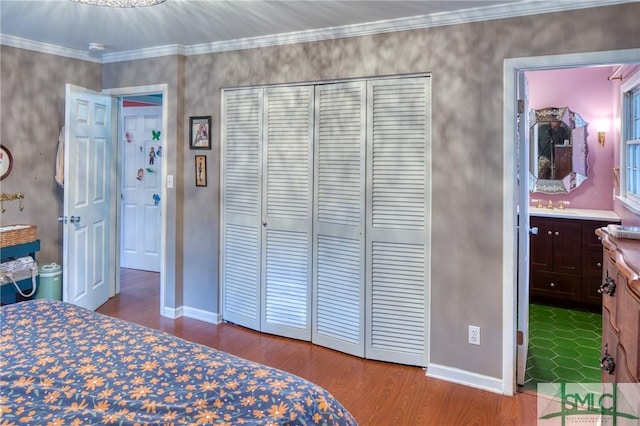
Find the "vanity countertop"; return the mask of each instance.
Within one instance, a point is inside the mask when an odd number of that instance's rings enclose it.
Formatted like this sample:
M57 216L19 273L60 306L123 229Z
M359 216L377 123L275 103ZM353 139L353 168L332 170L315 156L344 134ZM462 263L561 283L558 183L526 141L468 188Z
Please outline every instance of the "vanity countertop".
M529 212L530 216L576 219L589 220L620 221L620 217L613 211L607 210L581 209L574 209L570 208L560 209L556 208L552 209L534 207L530 207Z

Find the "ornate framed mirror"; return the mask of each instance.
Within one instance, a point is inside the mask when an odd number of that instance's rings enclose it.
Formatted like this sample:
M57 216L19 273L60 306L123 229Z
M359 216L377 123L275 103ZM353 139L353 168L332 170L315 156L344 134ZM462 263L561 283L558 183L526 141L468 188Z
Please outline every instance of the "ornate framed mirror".
M588 167L587 160L588 149L587 142L587 122L578 114L572 111L567 107L552 107L541 109L534 109L530 111L530 162L529 187L531 192L538 192L552 194L568 193L580 186L588 177L587 171Z

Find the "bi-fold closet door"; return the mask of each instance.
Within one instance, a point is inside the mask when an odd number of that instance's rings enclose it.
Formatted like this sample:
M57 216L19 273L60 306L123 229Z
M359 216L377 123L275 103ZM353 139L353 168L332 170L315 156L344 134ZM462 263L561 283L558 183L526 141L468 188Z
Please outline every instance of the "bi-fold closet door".
M223 319L254 329L313 342L362 357L426 366L428 270L428 194L429 80L421 78L360 81L314 85L227 90L223 92L222 143L222 198L223 222L221 275L223 291Z
M311 340L311 291L313 144L313 86L297 86L291 87L246 89L224 92L222 124L223 155L222 164L222 198L223 220L222 254L223 319L257 330L304 340Z
M361 357L365 356L365 236L366 182L366 81L320 85L316 86L315 132L314 228L313 342Z

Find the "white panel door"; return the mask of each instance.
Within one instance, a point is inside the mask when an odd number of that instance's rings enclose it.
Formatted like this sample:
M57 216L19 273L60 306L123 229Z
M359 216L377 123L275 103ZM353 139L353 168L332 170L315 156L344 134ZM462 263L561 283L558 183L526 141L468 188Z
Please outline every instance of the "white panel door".
M366 358L423 366L427 365L428 312L430 213L430 155L430 80L425 78L379 80L368 82L367 161L369 186L367 192L367 237L367 331Z
M222 218L223 222L221 260L221 279L222 283L223 319L256 330L260 330L260 311L262 303L261 282L261 258L262 216L262 137L263 89L224 90L222 104L222 184Z
M364 253L366 145L366 82L361 82L320 85L316 87L315 108L315 152L314 213L313 318L312 342L364 358L364 327L365 321L364 290Z
M162 132L162 106L148 106L146 107L127 107L122 109L121 142L122 151L121 202L121 254L120 263L121 267L160 272L161 205L160 206L163 137Z
M523 103L522 112L519 113L518 130L519 138L518 142L519 156L518 163L519 167L518 172L518 204L519 208L518 225L518 299L518 319L517 330L521 337L517 349L517 361L516 378L517 384L523 385L525 380L526 364L528 354L529 334L529 266L530 259L529 216L529 164L530 160L528 146L533 145L537 148L537 143L530 144L529 133L528 84L524 72L518 72L518 97ZM534 150L532 158L537 159L537 154Z
M111 119L111 97L79 87L67 84L65 103L65 163L63 216L69 221L63 225L63 300L94 310L108 300L110 279L108 266L110 262L109 243L110 228L109 217L110 197L109 182L111 157L110 153Z
M262 331L303 340L311 340L312 237L313 151L313 86L265 88L263 160L264 168L264 177L262 222L263 226L262 275Z

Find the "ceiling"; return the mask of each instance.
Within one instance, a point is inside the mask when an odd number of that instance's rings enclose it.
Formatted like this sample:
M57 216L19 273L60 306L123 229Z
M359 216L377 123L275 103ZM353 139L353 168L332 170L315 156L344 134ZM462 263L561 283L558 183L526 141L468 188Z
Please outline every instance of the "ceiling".
M0 0L0 40L2 44L20 47L45 46L86 53L90 42L103 44L105 48L101 56L177 45L188 53L203 53L197 49L220 50L246 47L258 47L257 40L271 38L270 44L334 38L346 36L472 21L563 9L571 9L626 2L615 0L513 0L399 1L275 0L168 0L156 6L135 8L110 8L81 4L67 0Z

